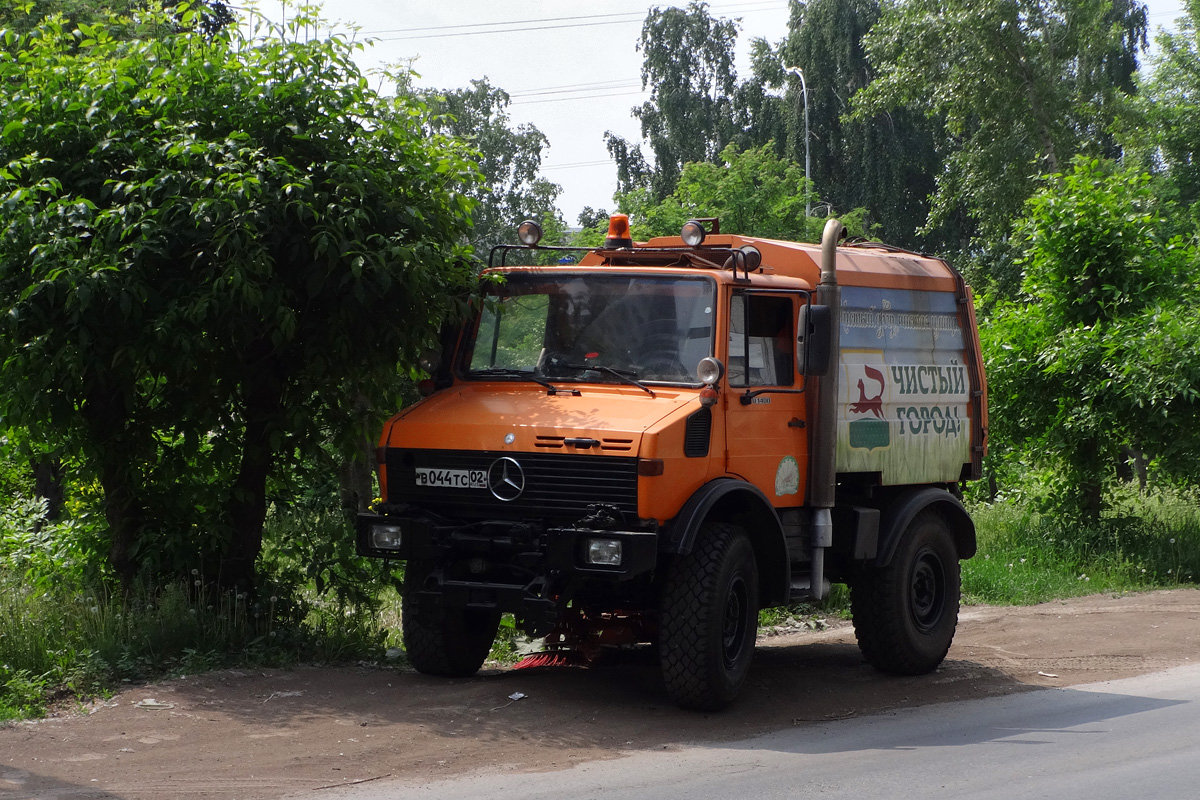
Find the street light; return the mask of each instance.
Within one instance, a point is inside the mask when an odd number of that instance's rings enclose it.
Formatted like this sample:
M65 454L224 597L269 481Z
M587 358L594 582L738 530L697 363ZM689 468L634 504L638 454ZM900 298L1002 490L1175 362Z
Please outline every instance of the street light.
M806 199L806 217L811 216L811 193L809 184L810 178L809 118L806 82L802 71L797 67L783 65L784 71L799 78L801 83L804 106L804 120L805 132L804 136L805 148L805 171L806 185L805 189Z

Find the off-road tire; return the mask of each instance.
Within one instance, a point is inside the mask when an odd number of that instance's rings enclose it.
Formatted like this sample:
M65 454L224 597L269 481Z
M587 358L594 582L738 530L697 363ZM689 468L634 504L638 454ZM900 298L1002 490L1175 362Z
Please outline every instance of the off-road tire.
M478 671L489 653L497 632L501 613L477 609L449 609L435 603L418 602L415 594L429 571L427 566L411 562L406 569L402 598L402 636L407 659L416 670L424 674L443 677L467 677Z
M660 660L668 696L682 708L710 711L720 710L736 697L749 671L757 630L759 593L757 568L753 548L742 529L726 523L705 523L691 553L677 557L667 570L660 607Z
M918 675L933 671L945 658L955 633L960 602L960 566L953 538L945 520L935 512L925 511L914 518L902 535L892 559L886 567L871 567L863 569L851 584L851 606L856 636L860 650L868 661L880 671L902 675Z

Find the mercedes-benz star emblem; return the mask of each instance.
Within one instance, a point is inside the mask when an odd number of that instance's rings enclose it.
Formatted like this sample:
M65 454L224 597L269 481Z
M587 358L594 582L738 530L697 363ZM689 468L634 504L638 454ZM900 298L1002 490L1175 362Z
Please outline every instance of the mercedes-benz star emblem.
M487 476L488 488L497 499L506 502L514 501L520 497L525 487L525 476L522 468L516 460L510 457L501 457L492 462L489 468Z

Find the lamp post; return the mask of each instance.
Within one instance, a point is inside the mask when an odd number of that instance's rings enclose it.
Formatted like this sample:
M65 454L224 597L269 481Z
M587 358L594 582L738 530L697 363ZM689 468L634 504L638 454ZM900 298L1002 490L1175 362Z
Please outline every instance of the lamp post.
M809 122L809 115L806 83L803 72L797 67L783 65L784 71L799 78L801 83L804 108L804 123L805 131L804 135L805 151L805 172L806 184L805 188L806 202L806 217L811 216L810 167Z

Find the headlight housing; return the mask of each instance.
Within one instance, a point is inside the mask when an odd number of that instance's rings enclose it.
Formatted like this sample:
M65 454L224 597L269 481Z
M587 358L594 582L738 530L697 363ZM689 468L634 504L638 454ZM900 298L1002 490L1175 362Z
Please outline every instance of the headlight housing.
M370 526L369 539L372 548L380 550L397 550L402 546L403 537L401 526L393 523L375 523Z

